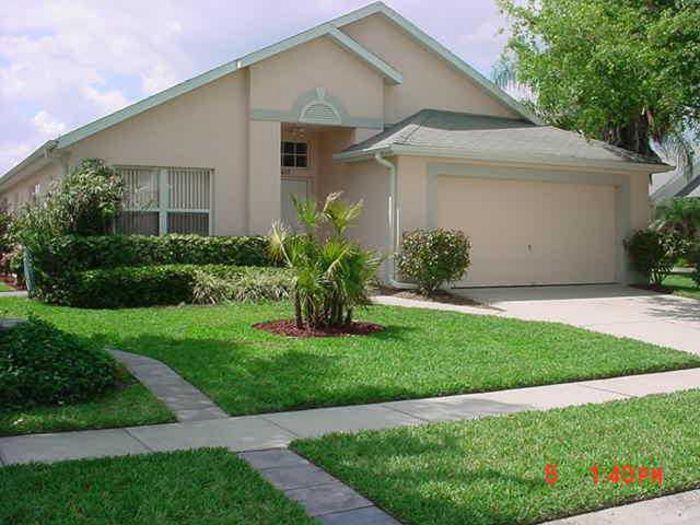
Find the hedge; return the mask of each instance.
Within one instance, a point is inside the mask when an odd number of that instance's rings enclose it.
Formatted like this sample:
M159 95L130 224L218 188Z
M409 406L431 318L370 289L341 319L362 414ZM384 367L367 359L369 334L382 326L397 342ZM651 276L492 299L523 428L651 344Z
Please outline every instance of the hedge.
M77 272L66 298L66 303L72 306L87 308L111 308L140 307L198 302L208 304L232 301L277 300L286 298L291 287L291 278L288 272L282 268L235 267L219 265L163 265L155 266L109 268Z
M36 319L30 320L0 332L0 406L7 408L41 405L57 405L93 399L116 384L118 370L115 361L105 352L87 341L59 330L49 323Z
M77 274L87 270L180 264L197 265L218 264L240 266L273 266L274 263L268 254L268 240L261 236L215 237L173 234L161 236L119 235L97 236L85 236L69 235L54 238L39 248L33 248L31 255L35 288L33 295L47 302L66 304L70 302L68 297L77 285Z

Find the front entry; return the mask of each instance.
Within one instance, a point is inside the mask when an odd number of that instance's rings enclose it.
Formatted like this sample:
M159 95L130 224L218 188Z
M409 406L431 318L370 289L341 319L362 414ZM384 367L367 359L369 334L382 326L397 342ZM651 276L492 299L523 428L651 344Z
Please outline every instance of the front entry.
M307 200L310 196L310 180L301 179L283 178L281 182L281 218L284 223L295 231L300 231L300 226L296 218L296 212L292 200L292 196L299 200Z

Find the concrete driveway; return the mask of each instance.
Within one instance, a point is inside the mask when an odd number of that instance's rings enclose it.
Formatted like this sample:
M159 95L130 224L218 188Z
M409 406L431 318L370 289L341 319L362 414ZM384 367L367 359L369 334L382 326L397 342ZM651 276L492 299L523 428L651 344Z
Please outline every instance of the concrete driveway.
M613 335L627 337L694 353L700 355L700 301L656 293L618 285L584 285L578 286L516 287L512 288L456 289L451 291L501 310L503 315L528 320L537 320L561 322Z

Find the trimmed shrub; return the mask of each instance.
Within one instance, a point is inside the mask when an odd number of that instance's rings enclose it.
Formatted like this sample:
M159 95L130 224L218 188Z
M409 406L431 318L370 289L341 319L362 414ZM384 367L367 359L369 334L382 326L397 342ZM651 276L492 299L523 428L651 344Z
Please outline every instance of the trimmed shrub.
M163 305L175 305L183 303L216 304L231 302L251 302L269 300L280 300L288 297L293 282L288 272L281 268L239 267L219 265L163 265L159 266L125 267L90 270L77 273L67 301L73 306L88 308L110 308L141 307Z
M85 308L121 308L163 305L172 305L192 302L196 267L189 265L168 265L164 266L127 267L90 270L78 273L72 281L67 301L70 305Z
M293 285L293 276L287 269L273 268L234 267L218 266L214 267L208 266L196 269L193 296L193 302L197 304L219 304L231 302L246 302L277 301L289 298Z
M647 284L660 286L665 278L670 274L680 254L682 244L677 235L671 232L652 229L638 230L627 239L624 244L629 256L632 267L643 276Z
M398 270L402 276L416 283L420 292L429 295L446 283L456 281L463 277L470 263L470 242L468 238L462 231L439 229L430 230L415 230L404 234L401 245L401 250L396 259Z
M68 333L63 332L46 322L33 318L26 322L0 332L0 406L9 408L36 405L59 405L92 399L116 384L117 377L117 366L113 359L105 352Z
M44 301L62 304L71 304L68 296L76 285L77 274L82 271L113 268L179 264L201 265L218 264L240 266L274 266L273 262L268 253L268 241L261 236L216 237L173 234L159 237L134 235L86 236L69 235L52 238L32 250L32 258L36 288L34 295Z

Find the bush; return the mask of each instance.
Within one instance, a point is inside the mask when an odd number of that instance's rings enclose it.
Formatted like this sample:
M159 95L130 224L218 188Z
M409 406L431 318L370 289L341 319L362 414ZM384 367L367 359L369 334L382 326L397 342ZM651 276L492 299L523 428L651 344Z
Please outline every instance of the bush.
M293 285L293 279L291 273L285 269L274 268L228 267L221 266L213 267L207 267L196 269L193 293L193 302L197 304L219 304L231 302L247 302L277 301L289 298Z
M62 304L70 304L67 295L75 285L76 275L82 271L113 268L181 264L201 265L220 264L239 266L270 266L274 264L268 253L268 241L263 237L254 236L222 237L211 237L173 234L159 237L134 235L87 236L69 235L49 239L32 252L35 283L34 295L44 301Z
M664 280L671 272L682 250L683 243L675 233L663 230L646 229L637 231L630 237L624 243L628 253L632 267L643 276L648 284L660 286Z
M60 331L48 323L37 319L31 320L0 332L0 406L8 408L36 405L57 405L90 400L116 384L117 368L115 362L106 352L90 345L73 335Z
M697 287L700 287L700 242L697 242L689 252L688 261L693 268L694 266L694 270L691 276L695 283Z
M72 306L87 308L110 308L141 307L161 305L175 305L183 303L216 304L231 302L250 302L268 300L279 300L288 297L292 282L289 273L279 268L235 267L219 265L164 265L160 266L126 267L91 270L77 273L72 285L68 301Z
M462 231L440 229L431 230L415 230L404 234L401 245L401 251L397 256L397 267L402 276L416 283L420 292L429 295L446 283L456 281L463 277L470 263L470 242L468 238Z
M67 234L92 235L106 234L111 231L113 221L121 210L124 191L124 182L117 172L98 159L84 160L65 177L52 185L47 193L35 202L28 204L18 217L17 232L20 241L32 250L50 238Z
M168 265L164 266L126 267L92 270L78 273L72 279L67 301L71 306L86 308L120 308L162 305L172 305L192 302L196 267L188 265Z

